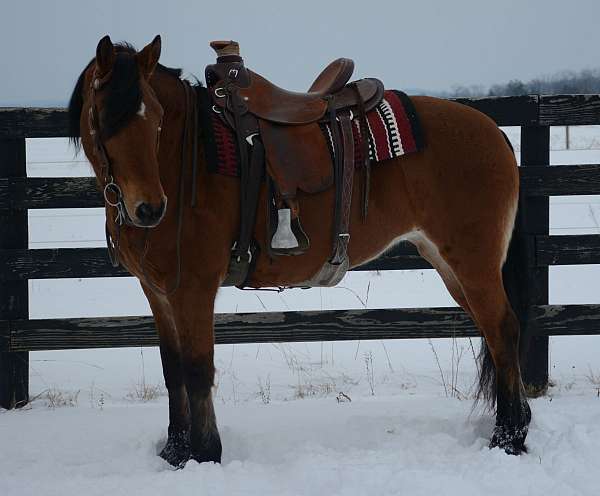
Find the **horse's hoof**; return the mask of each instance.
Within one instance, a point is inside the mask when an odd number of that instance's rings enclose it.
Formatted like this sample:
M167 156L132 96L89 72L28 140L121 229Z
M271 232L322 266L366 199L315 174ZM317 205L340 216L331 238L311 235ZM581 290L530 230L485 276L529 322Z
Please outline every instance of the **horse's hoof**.
M194 460L199 463L210 462L221 463L221 450L219 445L218 449L214 449L204 450L197 453L193 452L190 458Z
M180 432L169 434L167 442L164 448L159 454L160 457L174 467L179 468L183 468L191 456L191 452L189 436L189 432L185 431L180 431Z
M222 446L219 437L213 439L209 446L205 446L197 450L192 449L191 458L199 463L210 462L221 463Z
M527 426L520 427L497 425L494 430L492 438L489 447L492 448L498 447L504 450L508 455L519 455L523 453L527 453L527 449L525 445L525 441L528 430Z

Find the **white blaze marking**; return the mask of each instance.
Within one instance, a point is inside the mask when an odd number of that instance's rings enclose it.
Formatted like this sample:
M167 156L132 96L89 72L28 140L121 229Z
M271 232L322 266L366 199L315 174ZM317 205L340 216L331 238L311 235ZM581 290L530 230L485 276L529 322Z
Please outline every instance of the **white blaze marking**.
M142 100L139 110L137 111L137 115L138 115L144 119L147 117L145 115L146 107L143 101Z

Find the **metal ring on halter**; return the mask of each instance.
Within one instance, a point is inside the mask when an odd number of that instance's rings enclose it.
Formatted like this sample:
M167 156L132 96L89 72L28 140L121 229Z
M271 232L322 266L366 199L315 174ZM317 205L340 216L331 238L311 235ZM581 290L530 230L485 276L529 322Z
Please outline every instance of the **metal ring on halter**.
M228 72L229 77L233 79L237 78L239 72L238 69L232 69L234 68L230 69L229 74Z
M106 185L103 192L105 201L109 206L115 207L119 207L122 203L122 196L123 198L122 192L119 186L115 183L111 177L109 182ZM110 193L114 193L118 199L115 203L111 201L108 196Z
M215 113L220 114L222 113L215 104L214 106L213 104L212 109Z
M219 98L223 98L227 96L223 87L216 87L214 91L214 95ZM223 94L220 94L220 92L223 92Z

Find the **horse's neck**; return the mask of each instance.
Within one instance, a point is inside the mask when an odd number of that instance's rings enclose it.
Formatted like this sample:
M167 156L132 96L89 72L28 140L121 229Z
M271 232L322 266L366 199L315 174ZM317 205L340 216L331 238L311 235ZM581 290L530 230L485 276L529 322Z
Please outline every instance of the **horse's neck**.
M182 164L182 153L184 130L186 123L186 112L192 112L191 102L187 102L185 90L182 82L174 75L157 72L152 80L152 86L164 110L159 158L163 185L168 195L174 195L178 188L180 173L183 167L186 184L191 184L191 171L192 147L194 142L198 143L197 158L197 175L202 178L207 172L199 138L194 141L194 133L198 134L199 130L195 125L191 125L186 131L188 136L187 141L188 149L184 155L186 163ZM186 197L189 192L186 187ZM194 91L192 97L196 98ZM193 123L193 118L188 120ZM202 184L201 180L197 183Z

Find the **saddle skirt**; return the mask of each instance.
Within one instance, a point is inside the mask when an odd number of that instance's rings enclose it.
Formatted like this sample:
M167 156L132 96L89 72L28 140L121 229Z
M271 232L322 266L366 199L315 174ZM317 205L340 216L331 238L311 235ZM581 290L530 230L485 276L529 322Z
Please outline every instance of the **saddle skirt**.
M383 100L367 114L369 154L372 164L420 151L424 146L421 128L414 106L406 94L397 90L385 90ZM310 147L303 146L302 134L307 133L311 124L304 126L274 126L266 121L260 125L271 125L285 146L265 143L267 166L269 162L269 151L281 149L282 156L277 160L292 160L292 168L297 169L297 176L292 176L299 189L307 193L315 193L333 186L333 165L334 151L332 134L327 122L319 122L322 138ZM202 136L208 168L211 172L229 176L240 176L240 158L236 137L233 129L214 111L211 96L206 88L199 88L201 103L200 107ZM352 129L354 141L355 163L359 166L364 163L361 156L363 148L359 120L355 117L352 122ZM331 168L325 173L319 168L311 169L311 164L317 163L324 154L330 158ZM280 179L285 185L287 176Z

